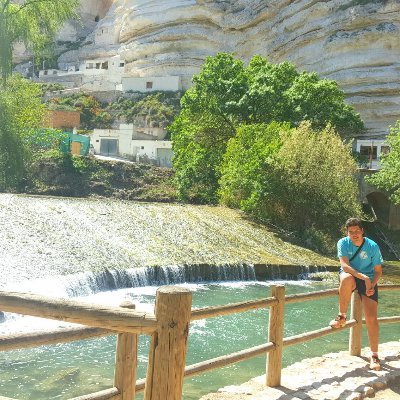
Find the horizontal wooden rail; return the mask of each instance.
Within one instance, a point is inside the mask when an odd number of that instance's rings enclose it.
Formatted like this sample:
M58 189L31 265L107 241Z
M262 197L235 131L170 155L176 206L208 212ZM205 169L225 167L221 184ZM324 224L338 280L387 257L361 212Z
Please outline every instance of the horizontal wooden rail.
M192 310L191 321L196 320L210 318L229 314L247 311L254 309L269 307L277 303L276 297L270 297L262 299L243 302L237 303L232 303L227 305L210 307L201 308Z
M238 362L264 354L274 349L275 345L271 342L269 342L264 344L219 357L193 364L185 368L185 376L190 376L221 367Z
M112 387L114 388L107 389L97 392L77 397L75 397L69 400L119 400L120 398L120 392L118 388Z
M355 326L357 322L354 320L348 320L344 328L338 329L334 329L330 327L325 327L321 329L307 332L301 334L288 337L283 339L283 345L284 347L301 343L308 341L331 334L337 333L340 330L348 328Z
M386 291L399 290L400 288L400 284L393 285L391 284L381 284L383 285L379 285L379 291L383 290Z
M392 316L390 317L382 317L378 318L379 323L385 324L386 323L396 323L400 322L400 316ZM363 324L366 324L365 319L363 319Z
M285 304L290 303L299 302L307 300L313 300L318 298L331 297L335 295L338 295L338 289L330 289L326 290L313 292L308 292L306 293L289 295L285 296Z
M88 339L96 337L104 336L117 333L101 328L79 327L69 327L65 328L58 328L51 331L41 331L29 333L20 333L4 335L0 335L0 351L10 350L34 347L53 344L64 343L79 340Z
M0 395L0 400L18 400L16 399L7 397L1 396Z
M152 334L156 329L157 325L154 314L125 309L120 307L111 307L103 306L70 300L61 300L28 293L6 292L0 290L0 310L45 318L60 320L69 322L107 329L119 332L142 333Z

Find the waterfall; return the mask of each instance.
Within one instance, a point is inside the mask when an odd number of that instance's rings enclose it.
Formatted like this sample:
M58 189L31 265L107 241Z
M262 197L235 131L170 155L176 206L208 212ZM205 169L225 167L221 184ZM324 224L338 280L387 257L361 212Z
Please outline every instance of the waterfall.
M61 297L69 297L88 296L100 292L132 287L157 286L184 283L216 282L225 281L255 281L256 277L253 265L242 264L238 265L223 265L219 266L202 264L200 265L186 265L180 266L176 265L166 266L131 268L118 270L108 269L92 272L86 272L64 276L57 276L40 279L32 281L21 282L15 287L8 286L4 290L24 292L31 292L48 296Z

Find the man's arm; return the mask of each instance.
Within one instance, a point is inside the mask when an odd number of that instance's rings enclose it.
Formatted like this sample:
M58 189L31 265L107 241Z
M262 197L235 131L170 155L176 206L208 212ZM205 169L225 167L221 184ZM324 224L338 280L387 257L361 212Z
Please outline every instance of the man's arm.
M357 278L361 279L365 281L366 287L367 290L372 287L373 287L370 278L366 275L359 272L350 266L350 264L349 260L347 256L341 256L343 257L339 257L339 260L342 268L344 272L346 272L352 275ZM379 279L379 278L380 277L376 278Z
M374 277L371 283L373 285L371 286L373 289L378 282L382 275L382 265L380 264L375 266L374 267Z

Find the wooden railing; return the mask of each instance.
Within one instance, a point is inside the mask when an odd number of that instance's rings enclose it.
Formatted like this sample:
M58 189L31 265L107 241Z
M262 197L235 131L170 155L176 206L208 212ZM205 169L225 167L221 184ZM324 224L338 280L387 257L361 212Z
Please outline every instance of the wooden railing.
M77 323L87 326L52 330L48 332L41 332L0 336L0 351L25 348L72 341L108 335L117 333L116 360L113 387L108 389L75 398L70 400L131 400L135 398L135 393L144 390L144 400L181 400L182 394L183 378L228 365L263 354L267 354L266 373L266 386L279 386L281 379L282 353L284 347L307 341L350 328L349 349L351 355L361 355L362 312L360 297L354 294L352 298L351 317L344 328L334 329L327 327L288 337L283 337L285 304L333 296L337 295L337 289L285 296L285 287L280 285L272 286L272 296L264 299L191 310L192 295L189 290L180 287L168 286L160 287L157 292L154 314L136 311L132 304L123 304L119 307L106 307L69 300L58 300L32 294L0 292L0 309L4 311ZM214 317L251 310L270 307L269 320L268 339L267 343L185 367L185 361L190 321ZM137 358L137 334L146 334L151 335L148 366L146 378L136 381ZM400 316L379 318L380 323L400 323ZM400 285L380 285L380 291L395 290L400 289ZM4 397L0 395L0 400L14 400Z

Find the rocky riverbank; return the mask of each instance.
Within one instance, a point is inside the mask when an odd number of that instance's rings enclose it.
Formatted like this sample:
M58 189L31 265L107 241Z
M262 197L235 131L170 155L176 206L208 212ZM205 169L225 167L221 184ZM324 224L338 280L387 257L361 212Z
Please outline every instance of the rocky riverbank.
M400 340L380 345L380 355L382 362L382 371L372 371L368 369L368 349L363 349L361 357L350 356L347 351L327 354L323 356L304 360L283 369L282 374L281 386L274 388L265 388L265 375L257 377L239 386L230 386L220 389L218 393L214 393L204 396L199 400L317 400L358 400L370 397L375 397L376 393L390 386L394 389L388 390L385 397L379 397L383 400L390 399L393 393L392 400L400 398L400 392L395 392L397 384L400 380Z

